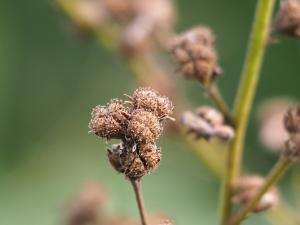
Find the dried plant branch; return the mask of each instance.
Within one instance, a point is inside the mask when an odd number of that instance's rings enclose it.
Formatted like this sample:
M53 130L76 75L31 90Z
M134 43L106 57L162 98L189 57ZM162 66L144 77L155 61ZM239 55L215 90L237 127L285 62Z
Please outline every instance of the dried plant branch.
M281 176L285 173L292 163L292 161L283 157L278 160L278 161L266 179L265 183L253 199L243 208L234 216L228 224L233 225L238 225L246 218L249 213L251 213L261 199L264 194L279 180Z
M231 214L231 198L233 185L240 172L240 166L242 159L242 155L244 147L245 137L249 119L249 116L257 86L257 83L259 79L260 70L263 60L265 49L267 42L273 9L275 0L265 0L263 1L259 0L257 3L255 18L249 42L249 48L247 54L237 97L235 103L234 117L235 116L236 135L229 149L227 160L227 173L225 177L223 189L223 200L221 220L221 224L226 224L226 222L229 218Z
M141 190L140 180L131 180L132 185L135 193L136 199L138 206L139 211L142 224L143 225L149 225L149 223L147 222L145 206L144 207L144 202Z

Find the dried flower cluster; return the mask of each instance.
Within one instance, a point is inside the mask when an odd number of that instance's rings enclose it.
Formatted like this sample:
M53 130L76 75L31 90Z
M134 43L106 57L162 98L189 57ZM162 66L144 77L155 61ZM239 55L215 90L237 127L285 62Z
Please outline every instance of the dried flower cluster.
M263 185L265 181L264 177L258 176L243 176L245 177L240 177L237 181L234 188L233 201L241 205L246 205L250 201L251 201ZM264 194L260 201L257 205L254 210L254 212L261 212L269 209L277 205L279 198L277 189L273 186L269 191Z
M75 6L75 10L77 19L77 22L82 28L96 30L104 26L117 25L121 31L121 42L123 53L130 54L138 53L147 49L152 45L152 41L155 40L161 42L165 42L164 40L171 34L175 23L175 12L173 0L124 0L78 0Z
M114 99L106 106L96 106L91 113L92 117L89 126L91 132L103 138L110 139L121 139L122 143L112 145L108 150L108 157L112 165L118 172L123 173L130 179L139 179L156 168L161 158L161 149L157 147L155 142L163 131L162 122L170 117L173 111L173 106L171 102L167 97L162 95L150 88L138 88L130 98L131 107L127 107L123 101Z
M289 138L286 142L286 146L284 151L283 153L284 157L285 157L293 161L297 161L300 160L300 105L296 105L298 106L291 107L288 109L285 115L284 120L284 124L286 129L289 134Z
M300 36L300 1L298 0L281 0L280 9L275 19L274 20L272 30L277 31L290 36L299 38Z
M179 35L174 39L171 47L171 51L174 57L179 65L179 70L184 74L186 78L199 80L203 85L209 84L215 77L221 73L221 69L218 64L217 54L214 46L215 38L211 30L207 27L199 26L185 32Z
M197 138L203 138L208 140L215 137L225 141L231 140L234 136L235 133L232 127L229 126L224 123L224 118L222 114L216 110L208 106L203 106L198 108L193 112L185 112L182 116L181 121L189 130L189 132L195 134Z

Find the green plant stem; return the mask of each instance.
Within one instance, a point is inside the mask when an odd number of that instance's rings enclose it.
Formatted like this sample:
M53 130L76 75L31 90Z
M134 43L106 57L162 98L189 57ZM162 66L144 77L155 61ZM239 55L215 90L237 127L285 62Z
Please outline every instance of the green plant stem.
M230 112L226 103L222 97L222 95L221 95L218 87L217 84L213 83L206 88L207 94L211 99L224 116L226 123L230 125L234 125L233 116L232 118L231 112Z
M225 225L231 214L231 204L232 188L236 179L239 175L240 171L240 167L244 145L245 136L248 124L250 111L251 109L259 78L260 70L263 60L265 49L267 43L272 14L275 0L258 0L254 22L249 43L248 50L242 74L242 76L237 97L235 103L234 115L236 131L236 135L231 145L228 153L226 171L223 187L223 197L221 221Z
M259 191L248 204L243 207L232 219L229 224L232 225L238 225L246 218L248 214L252 212L259 202L264 194L279 180L281 176L285 173L292 163L292 161L283 157L279 159L279 160L272 170L266 179L265 183Z
M149 223L147 222L145 206L144 207L144 202L142 194L141 189L140 181L138 180L131 180L132 185L135 193L136 199L138 206L139 211L142 225L149 225Z

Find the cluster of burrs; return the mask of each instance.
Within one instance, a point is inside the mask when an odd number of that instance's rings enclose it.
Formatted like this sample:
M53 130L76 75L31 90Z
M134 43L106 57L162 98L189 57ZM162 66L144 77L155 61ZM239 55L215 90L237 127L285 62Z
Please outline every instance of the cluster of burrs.
M237 203L241 205L242 206L247 205L256 195L260 189L261 189L265 182L265 178L255 175L251 175L253 176L244 176L239 178L234 186L234 190L233 194L232 201ZM279 196L278 191L276 187L272 187L263 195L261 199L255 207L253 212L261 212L269 209L277 205L279 201Z
M289 138L286 142L286 144L285 148L283 152L283 157L293 161L299 161L300 159L300 105L295 105L297 106L291 107L289 108L286 113L284 118L284 122L285 128L288 133Z
M206 85L210 84L217 75L221 74L222 71L218 64L218 59L217 54L215 48L215 39L214 35L210 29L206 27L202 26L198 26L183 33L175 37L171 45L171 51L175 59L179 65L179 70L184 74L186 78L190 79L194 79L199 80L201 84Z
M122 173L131 180L138 180L157 167L161 159L161 150L157 146L155 142L161 134L163 130L162 122L168 119L173 119L169 116L173 113L173 104L167 97L161 95L153 89L147 87L135 90L132 96L127 96L130 100L126 102L118 99L114 99L105 106L96 106L93 110L91 115L92 117L89 126L91 132L103 138L110 139L120 139L121 143L112 145L108 150L108 157L111 164L118 172Z
M196 135L196 138L203 138L209 140L212 138L217 138L226 141L231 140L234 136L235 132L231 126L225 124L223 115L215 109L208 106L203 106L198 108L193 112L188 111L182 114L181 120L182 124L188 128L188 132Z

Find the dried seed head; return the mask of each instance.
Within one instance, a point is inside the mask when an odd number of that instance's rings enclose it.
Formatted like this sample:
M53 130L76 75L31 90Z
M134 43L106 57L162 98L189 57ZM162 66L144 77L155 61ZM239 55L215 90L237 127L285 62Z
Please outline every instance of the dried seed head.
M260 124L259 135L260 140L267 148L273 152L281 152L284 148L285 143L288 138L288 133L285 128L283 123L284 115L288 107L291 103L290 99L277 98L275 99L268 100L261 105L259 111L259 126Z
M232 127L225 125L220 125L222 126L218 126L214 128L214 135L222 140L227 141L233 139L235 135L235 132Z
M280 9L273 23L273 30L278 31L290 36L295 37L300 37L300 1L298 0L281 0Z
M161 159L161 150L154 144L148 143L150 144L140 145L138 148L139 155L144 164L144 165L148 172L152 171L152 170L156 169Z
M288 109L285 115L284 119L284 123L286 130L290 133L300 133L300 105L299 105L292 107Z
M211 107L207 106L200 106L202 107L198 107L195 111L198 116L204 119L213 126L219 126L223 124L224 124L224 119L222 114L218 111Z
M142 161L137 154L138 153L127 153L129 154L125 154L122 157L124 161L124 167L125 171L124 172L125 176L131 180L136 180L140 179L145 175L146 175L148 171L147 170L144 165Z
M262 177L258 176L246 176L238 179L237 183L235 185L234 190L233 201L234 201L242 205L245 205L249 203L257 193L263 185L265 181L266 180ZM260 201L255 208L253 212L259 212L267 210L277 205L279 198L277 189L273 186L269 191L264 194Z
M300 134L298 133L296 134L291 134L289 139L286 141L286 145L284 150L283 153L283 157L284 157L292 161L299 161L300 159Z
M129 109L125 106L123 101L118 99L112 99L110 103L108 104L107 109L109 115L116 121L123 126L126 122L129 116Z
M133 94L132 98L134 109L143 109L146 111L152 112L154 115L160 118L164 118L170 116L173 112L173 108L174 108L172 103L168 98L168 97L160 95L160 94L151 88L147 87L143 88L140 88L136 90Z
M81 225L91 223L95 223L99 211L102 207L106 201L106 194L103 188L100 184L94 182L90 182L85 184L81 192L73 199L71 201L67 207L66 218L66 225Z
M127 135L134 139L137 143L152 143L158 138L162 131L162 127L157 117L150 112L139 109L132 111L130 121L128 121Z
M217 61L217 56L216 52L214 48L214 41L215 39L210 29L203 27L197 27L180 35L173 40L171 50L172 53L179 65L180 71L189 79L198 79L202 84L206 84L214 79L214 78L220 71Z
M109 139L114 138L118 138L122 137L123 133L123 129L121 124L113 118L117 118L108 113L108 109L106 107L100 106L96 106L93 110L91 114L91 119L89 125L90 131L95 134L101 137Z

